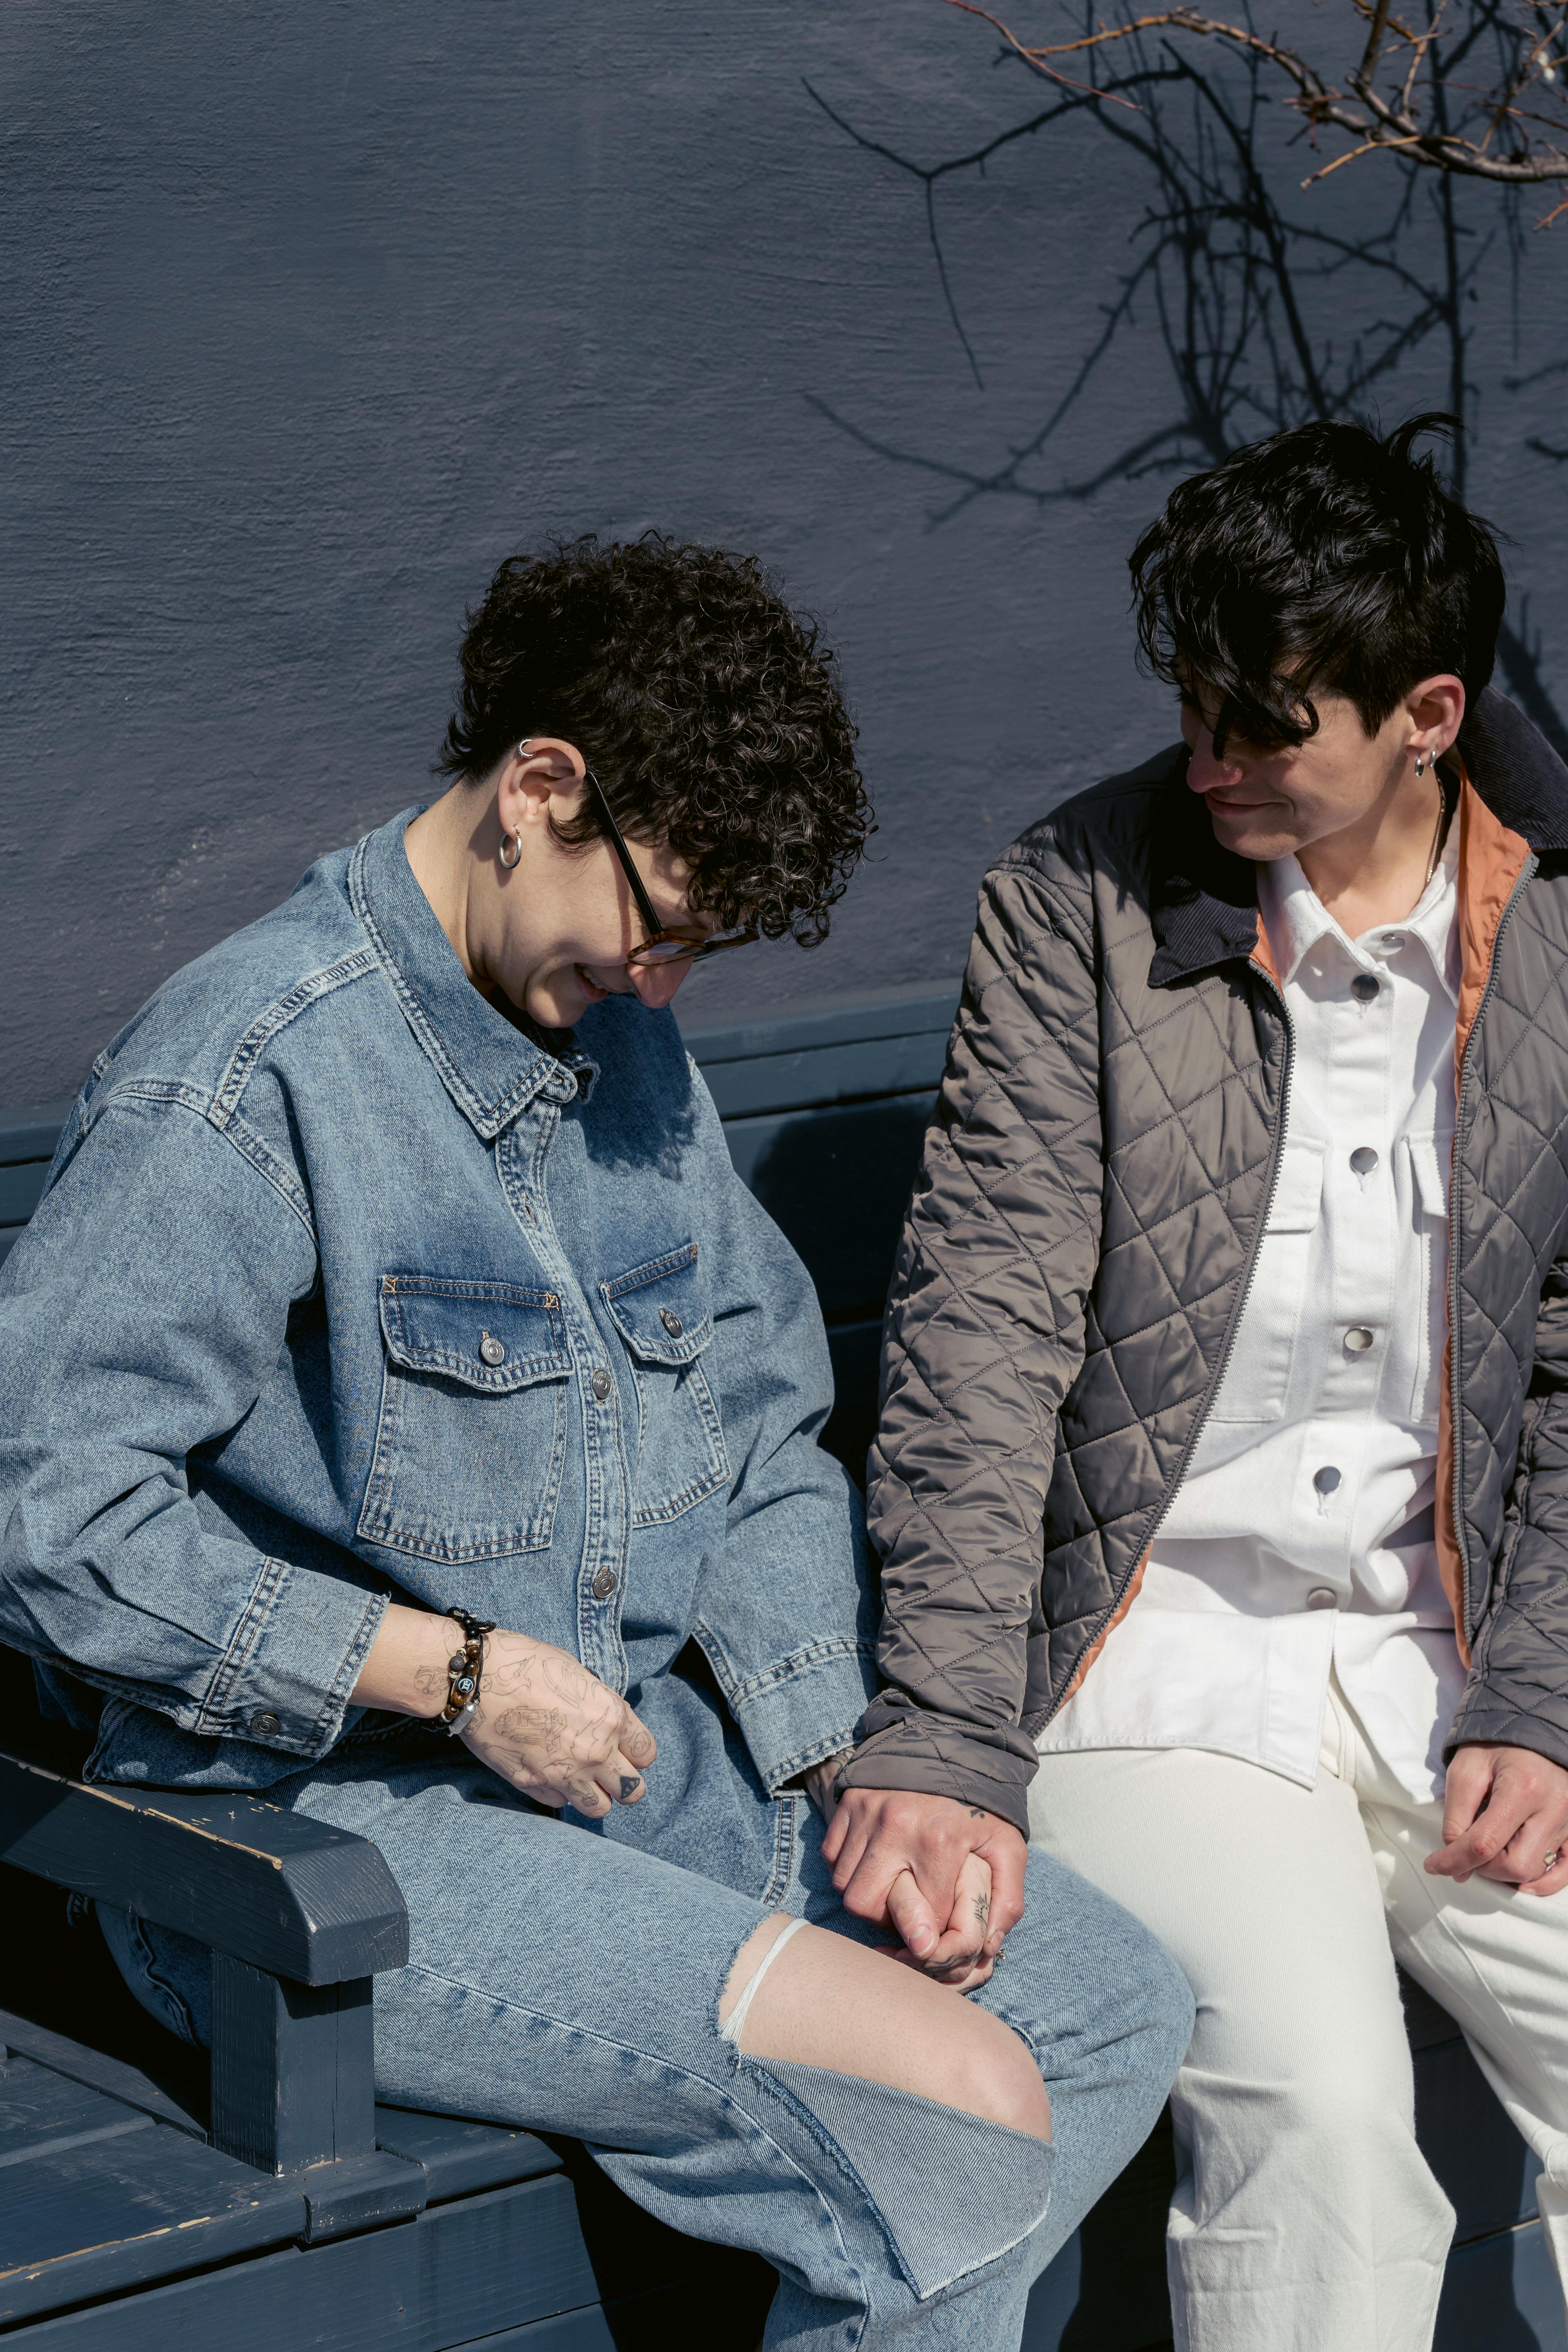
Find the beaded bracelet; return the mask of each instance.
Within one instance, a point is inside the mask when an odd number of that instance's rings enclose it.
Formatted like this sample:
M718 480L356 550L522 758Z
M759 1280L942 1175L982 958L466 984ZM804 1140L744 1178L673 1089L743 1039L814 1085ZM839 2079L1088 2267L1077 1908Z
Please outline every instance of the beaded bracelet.
M465 1636L464 1647L448 1660L449 1685L447 1697L437 1719L451 1736L459 1736L468 1727L479 1709L484 1657L484 1636L497 1628L495 1621L484 1621L454 1607L442 1612L458 1623Z

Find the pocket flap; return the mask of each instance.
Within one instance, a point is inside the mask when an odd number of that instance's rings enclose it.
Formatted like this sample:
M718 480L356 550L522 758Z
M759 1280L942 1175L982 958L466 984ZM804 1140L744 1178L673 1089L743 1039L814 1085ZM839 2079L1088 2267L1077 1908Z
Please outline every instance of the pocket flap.
M1406 1140L1412 1169L1414 1195L1419 1214L1441 1220L1447 1218L1448 1206L1446 1165L1452 1148L1452 1135L1440 1136L1435 1132L1409 1136Z
M1311 1137L1291 1138L1284 1147L1277 1185L1265 1230L1268 1233L1310 1232L1316 1227L1321 1211L1326 1140Z
M459 1280L399 1273L381 1276L381 1321L388 1352L393 1360L407 1370L438 1373L489 1394L505 1394L543 1379L564 1378L570 1370L563 1317L556 1293L496 1282Z
M616 1324L631 1352L643 1360L676 1367L690 1362L712 1339L712 1323L705 1278L700 1270L698 1245L693 1243L601 1285L601 1294Z

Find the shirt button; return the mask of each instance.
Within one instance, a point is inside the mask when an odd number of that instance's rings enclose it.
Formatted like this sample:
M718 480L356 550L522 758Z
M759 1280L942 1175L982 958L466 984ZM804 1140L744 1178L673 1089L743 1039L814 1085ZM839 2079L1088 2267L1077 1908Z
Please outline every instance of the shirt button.
M1379 1156L1376 1150L1368 1147L1359 1147L1350 1154L1350 1167L1359 1176L1367 1176L1375 1170L1379 1162Z
M1324 1465L1316 1472L1312 1482L1315 1489L1320 1495L1326 1496L1334 1492L1342 1484L1342 1472L1334 1465Z
M611 1375L601 1367L592 1373L591 1385L595 1398L602 1402L608 1397L612 1385Z
M618 1578L616 1571L606 1567L600 1570L593 1580L591 1589L595 1598L602 1601L612 1596L617 1589Z
M684 1327L679 1315L668 1308L660 1309L660 1319L668 1336L673 1339L678 1339L682 1336Z
M1403 950L1406 942L1403 934L1393 934L1386 938L1384 943L1386 952L1396 953Z
M1374 1344L1374 1333L1365 1327L1352 1327L1344 1333L1343 1347L1348 1354L1358 1355L1368 1351Z
M1306 1597L1306 1608L1310 1611L1320 1611L1337 1607L1338 1597L1335 1591L1329 1588L1321 1587L1310 1590Z
M280 1720L277 1714L269 1711L258 1711L250 1717L249 1728L258 1735L268 1736L278 1734L281 1728Z
M496 1367L504 1361L506 1350L503 1343L487 1332L483 1332L479 1351L482 1360L488 1366Z
M1352 992L1362 1003L1369 1003L1380 993L1380 982L1370 974L1362 973L1352 982Z

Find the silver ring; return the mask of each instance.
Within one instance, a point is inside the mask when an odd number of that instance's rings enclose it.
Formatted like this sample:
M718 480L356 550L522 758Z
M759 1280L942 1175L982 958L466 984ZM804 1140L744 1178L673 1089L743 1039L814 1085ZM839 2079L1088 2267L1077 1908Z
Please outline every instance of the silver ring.
M1545 1854L1542 1859L1542 1873L1548 1872L1557 1864L1560 1850L1554 1849Z

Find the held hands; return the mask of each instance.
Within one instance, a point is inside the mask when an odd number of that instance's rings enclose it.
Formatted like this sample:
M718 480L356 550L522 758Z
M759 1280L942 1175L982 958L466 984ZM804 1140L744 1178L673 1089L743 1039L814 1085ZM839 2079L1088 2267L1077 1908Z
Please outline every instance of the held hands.
M569 1806L584 1816L601 1819L616 1803L636 1803L645 1794L644 1772L656 1755L656 1741L628 1705L569 1653L525 1635L499 1630L488 1635L478 1712L461 1736L464 1745L502 1780L548 1808Z
M989 1979L1005 1936L1024 1914L1026 1843L1019 1832L999 1817L944 1797L911 1792L851 1788L841 1797L822 1846L846 1907L855 1916L891 1928L903 1939L909 1964L963 1991Z
M1550 1895L1568 1885L1568 1771L1534 1751L1506 1745L1460 1746L1448 1768L1443 1829L1445 1846L1426 1859L1424 1867L1429 1874L1449 1876L1461 1885L1475 1874L1533 1895ZM1562 1855L1551 1869L1543 1868L1546 1855Z

